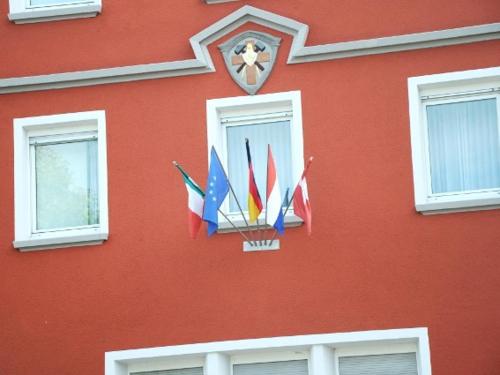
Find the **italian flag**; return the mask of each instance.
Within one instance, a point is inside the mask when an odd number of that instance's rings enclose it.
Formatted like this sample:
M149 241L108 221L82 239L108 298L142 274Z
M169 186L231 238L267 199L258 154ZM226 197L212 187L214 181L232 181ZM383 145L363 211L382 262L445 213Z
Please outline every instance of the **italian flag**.
M188 194L188 226L190 237L194 239L198 232L201 225L202 219L203 210L204 202L204 193L202 190L186 172L182 168L177 162L173 162L182 175Z

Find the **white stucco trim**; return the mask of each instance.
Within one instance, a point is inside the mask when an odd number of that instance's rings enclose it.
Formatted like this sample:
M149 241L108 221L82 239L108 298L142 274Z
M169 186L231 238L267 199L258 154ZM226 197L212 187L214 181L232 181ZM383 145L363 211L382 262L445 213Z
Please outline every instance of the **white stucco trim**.
M309 363L309 375L331 375L337 372L329 372L336 367L336 362L338 358L337 350L342 351L344 355L364 355L368 353L385 354L409 351L416 352L417 359L418 375L431 375L430 353L427 328L409 328L407 329L397 329L339 333L318 334L226 341L115 351L105 352L105 375L128 375L131 368L137 368L138 363L146 364L157 361L170 368L172 363L189 360L196 366L204 359L204 368L205 374L229 375L231 364L236 363L247 363L260 360L265 357L264 361L303 358L307 358Z
M30 6L29 1L23 0L9 0L10 13L8 15L9 20L17 24L32 23L70 19L94 17L101 13L102 7L101 0L89 0L67 1L61 1L60 4L54 4Z
M15 238L12 245L21 251L27 251L51 249L67 247L99 244L108 239L109 230L108 217L107 170L106 127L105 110L92 111L20 118L14 119L13 129L14 135L14 194L15 220ZM84 133L90 131L95 131L97 136L98 155L97 160L99 211L99 223L95 225L79 227L36 231L32 228L36 216L35 201L33 190L35 184L33 176L33 168L31 164L30 145L30 137L56 135L65 138L75 137L78 133Z
M302 63L401 51L491 40L500 38L500 23L485 24L435 31L361 40L342 42L313 46L305 46L309 28L306 24L248 5L246 5L216 22L190 38L190 42L195 58L186 60L134 65L100 69L0 79L0 94L96 85L101 84L163 78L214 72L215 70L208 48L211 43L246 23L251 22L291 35L293 39L288 58L287 64Z
M292 91L267 94L210 99L206 101L207 119L207 142L208 162L210 158L211 147L214 146L225 169L228 170L227 147L225 140L226 126L229 118L238 125L253 124L260 120L267 121L273 113L281 114L285 112L289 114L291 145L291 162L293 183L298 182L304 168L303 133L301 91ZM230 213L229 202L227 198L220 208L236 226L242 227L246 224L239 212ZM286 227L298 226L303 222L300 218L294 215L293 208L290 208L284 218ZM219 213L219 233L236 231L233 226ZM265 209L261 214L261 220L265 215ZM249 227L256 227L252 223Z
M496 97L498 112L500 114L500 101L498 92L500 88L500 67L489 68L412 77L408 78L408 93L412 155L415 207L418 212L429 214L483 210L500 208L500 188L485 189L481 191L460 192L445 194L433 194L431 186L431 179L425 106L427 102L437 103L438 99L450 102L456 101L461 97L473 98Z

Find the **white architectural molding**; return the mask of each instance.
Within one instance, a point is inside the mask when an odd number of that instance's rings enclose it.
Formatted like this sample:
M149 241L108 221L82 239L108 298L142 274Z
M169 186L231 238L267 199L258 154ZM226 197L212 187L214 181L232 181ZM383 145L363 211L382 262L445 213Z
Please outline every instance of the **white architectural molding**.
M452 103L464 98L468 100L490 98L495 98L500 103L500 66L482 69L436 74L418 77L409 77L408 82L408 93L414 186L415 209L423 214L434 214L483 210L500 208L500 187L494 187L475 190L433 193L432 184L429 142L427 124L426 105L448 103ZM500 113L500 104L497 105L497 112Z
M229 2L240 1L238 0L204 0L205 2L206 3L210 5L213 4L217 4Z
M419 375L431 375L430 353L427 328L409 328L356 332L302 335L203 343L105 352L105 375L118 375L127 374L130 367L139 372L139 366L148 367L155 363L161 363L164 368L173 368L176 364L182 368L186 367L187 361L192 361L193 365L188 367L198 367L200 359L204 357L204 370L206 375L229 375L231 371L231 364L258 362L260 358L265 361L303 359L308 358L310 375L335 375L338 358L335 353L337 348L342 351L344 355L360 355L416 352Z
M108 215L108 206L106 125L105 110L82 112L20 118L14 119L13 131L14 135L14 195L15 217L15 239L12 245L21 251L43 250L67 247L99 244L108 239L109 232ZM57 136L63 141L74 140L77 134L86 134L94 131L97 138L97 175L98 213L99 219L97 223L78 227L39 229L33 226L37 216L36 205L36 195L33 190L35 185L34 172L36 168L32 163L34 150L31 150L30 138L35 137Z
M51 21L94 17L101 13L102 7L101 0L67 1L61 1L60 4L51 4L34 6L30 6L28 1L24 0L9 0L10 13L8 15L9 20L17 24L33 23Z
M195 58L186 60L126 66L92 70L0 79L0 94L96 85L101 84L163 78L214 72L215 70L208 48L211 43L246 23L251 22L291 35L293 39L288 58L289 64L319 61L409 50L500 39L500 23L495 23L404 35L335 43L313 46L305 46L308 33L308 25L249 5L245 5L190 38L190 42Z

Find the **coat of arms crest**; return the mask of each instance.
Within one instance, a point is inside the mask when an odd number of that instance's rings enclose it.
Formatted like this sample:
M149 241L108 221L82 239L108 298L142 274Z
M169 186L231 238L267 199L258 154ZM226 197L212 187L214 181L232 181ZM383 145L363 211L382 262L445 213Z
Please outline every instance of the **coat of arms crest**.
M262 32L248 31L234 37L228 41L220 45L219 47L223 55L226 66L234 81L244 90L251 95L255 94L267 79L273 67L276 57L278 47L281 39Z

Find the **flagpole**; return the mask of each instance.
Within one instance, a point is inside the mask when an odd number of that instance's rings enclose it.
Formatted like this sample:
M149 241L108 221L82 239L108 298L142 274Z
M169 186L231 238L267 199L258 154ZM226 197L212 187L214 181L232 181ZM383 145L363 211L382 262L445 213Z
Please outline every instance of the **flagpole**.
M249 187L252 182L251 180L250 182L250 176L253 180L253 183L257 191L257 194L261 204L262 206L262 201L260 197L260 192L259 194L258 188L255 182L254 172L253 169L253 165L251 161L250 147L248 138L245 138L245 143L247 154L248 166L249 170L253 171L251 177L249 172ZM255 237L259 237L260 234L260 236L259 243L261 247L262 245L262 239L263 237L262 232L259 221L258 214L256 218L257 233ZM250 207L249 209L249 219L250 217ZM249 193L250 195L250 190Z
M218 212L222 214L225 219L239 232L243 238L253 246L250 239L231 221L227 216L227 215L222 212L219 207Z
M297 187L303 178L305 177L313 159L312 155L308 160L305 168L299 180L296 185L291 198L290 199L284 213L284 220L287 213L293 201ZM269 247L270 246L271 246L277 235L278 231L277 232L276 228L270 241Z
M264 229L262 235L266 234L267 232L267 223L268 203L268 177L269 169L268 171L269 163L269 155L270 145L268 144L267 156L266 163L266 209L265 214ZM267 247L267 239L264 239L264 243Z
M253 235L250 235L251 231L250 227L247 221L240 204L233 189L231 184L229 180L226 175L226 178L232 194L233 194L233 198L234 197L238 207L243 218L250 236L251 236L255 246L257 246L257 243L253 237Z
M252 243L251 242L247 236L227 217L227 215L222 212L220 208L218 208L218 212L222 214L225 219L239 232L244 239L250 243ZM181 173L189 178L191 178L184 170L180 164L175 161L172 161L173 164ZM205 194L201 188L200 189L204 196L204 194Z
M251 231L250 227L247 221L240 204L235 193L226 173L223 167L222 169L223 171L229 186L231 193L232 193L235 200L242 216L245 223L250 236L252 239L251 241L249 240L250 245L252 240L255 243L251 246L257 246L257 242L253 239L253 235L250 235ZM222 164L218 155L215 149L214 148L215 154L221 166Z
M262 233L258 218L256 218L257 233L260 234L260 237L259 241L261 247L262 245ZM257 236L258 238L258 235Z

